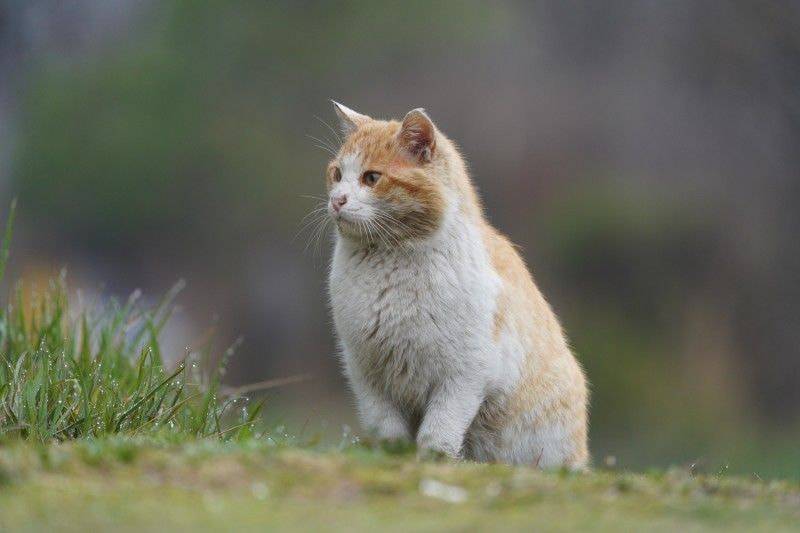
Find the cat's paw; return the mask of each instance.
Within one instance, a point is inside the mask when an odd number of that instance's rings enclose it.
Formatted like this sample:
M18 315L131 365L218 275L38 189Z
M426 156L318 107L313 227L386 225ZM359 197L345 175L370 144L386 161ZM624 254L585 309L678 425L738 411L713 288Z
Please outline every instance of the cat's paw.
M418 438L417 460L424 461L442 462L460 459L460 446L443 442L439 442L430 438L423 437Z
M417 451L416 457L419 462L432 462L439 463L452 461L458 459L443 451L430 448L422 448Z
M406 436L398 436L386 437L378 436L374 435L364 437L361 441L363 445L371 449L380 450L390 455L405 455L413 453L416 448L415 443Z

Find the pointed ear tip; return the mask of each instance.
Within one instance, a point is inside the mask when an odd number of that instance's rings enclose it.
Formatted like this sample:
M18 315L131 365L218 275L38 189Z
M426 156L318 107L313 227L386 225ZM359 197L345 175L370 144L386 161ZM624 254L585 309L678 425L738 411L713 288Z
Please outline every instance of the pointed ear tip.
M411 110L407 113L405 118L407 119L415 117L421 117L425 119L431 123L432 121L424 108L420 107Z

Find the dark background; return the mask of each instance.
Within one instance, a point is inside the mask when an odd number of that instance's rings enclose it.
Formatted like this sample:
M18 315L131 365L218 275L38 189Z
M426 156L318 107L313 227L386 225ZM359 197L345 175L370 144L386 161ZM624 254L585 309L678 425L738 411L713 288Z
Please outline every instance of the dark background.
M800 8L796 2L429 2L230 2L111 0L5 0L0 6L0 200L20 199L11 273L35 287L66 266L72 286L87 294L123 297L138 287L155 299L180 278L189 283L166 339L175 360L212 324L222 345L244 336L226 376L231 385L310 372L312 380L270 392L266 418L299 433L334 438L355 419L336 361L324 289L330 237L312 242L313 229L301 233L301 220L324 192L323 171L327 156L310 137L333 136L319 118L335 125L328 97L375 117L400 117L412 107L424 106L443 131L463 147L492 222L519 244L540 285L560 315L593 384L592 447L597 463L612 455L621 466L695 465L706 470L800 477L800 246Z

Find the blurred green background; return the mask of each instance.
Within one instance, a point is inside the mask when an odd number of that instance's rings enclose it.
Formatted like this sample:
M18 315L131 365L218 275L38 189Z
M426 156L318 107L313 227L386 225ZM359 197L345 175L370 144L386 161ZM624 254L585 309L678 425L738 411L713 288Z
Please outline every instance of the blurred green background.
M324 287L330 235L315 247L300 222L322 193L326 155L310 137L332 136L324 122L335 123L328 97L376 117L399 117L413 107L424 106L440 127L463 147L492 222L519 244L537 280L559 314L592 383L592 447L596 462L639 468L679 464L705 470L800 478L800 40L800 8L794 2L335 2L84 0L7 0L0 4L0 199L20 198L20 217L13 253L12 274L38 284L64 266L84 295L123 296L138 287L154 298L182 277L189 283L167 341L176 359L213 324L221 343L244 336L227 376L231 385L305 373L311 380L270 392L267 417L295 432L336 436L344 425L358 426L336 361Z

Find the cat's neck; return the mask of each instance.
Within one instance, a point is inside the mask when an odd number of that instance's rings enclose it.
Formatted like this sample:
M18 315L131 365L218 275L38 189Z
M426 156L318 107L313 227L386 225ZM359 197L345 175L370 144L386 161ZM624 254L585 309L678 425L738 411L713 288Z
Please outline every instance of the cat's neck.
M371 239L355 239L344 235L337 231L337 239L342 247L352 252L361 251L388 255L417 256L424 257L427 253L471 247L479 244L481 232L480 227L482 221L472 213L461 208L456 204L445 214L439 227L432 233L422 238L404 240L397 242L390 239L376 236Z

